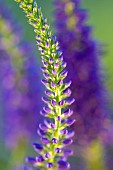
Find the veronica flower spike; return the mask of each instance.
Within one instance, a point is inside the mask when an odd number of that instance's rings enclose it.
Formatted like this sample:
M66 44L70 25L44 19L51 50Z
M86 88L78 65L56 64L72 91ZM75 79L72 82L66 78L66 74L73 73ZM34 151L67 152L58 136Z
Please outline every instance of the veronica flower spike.
M67 71L65 70L66 64L63 60L62 51L61 53L57 40L56 42L56 37L52 36L49 25L47 23L47 19L43 18L41 10L38 6L37 3L32 0L15 0L25 12L30 24L34 27L34 30L36 34L36 39L39 51L40 51L42 59L43 67L41 68L43 72L44 78L41 82L47 87L45 93L48 97L43 97L42 99L47 106L42 109L41 114L48 118L44 119L44 124L39 125L38 133L41 137L42 144L34 143L33 145L35 150L38 152L39 156L32 158L27 158L28 162L32 163L34 166L44 170L49 170L47 169L56 170L69 169L70 167L69 163L66 161L68 156L72 154L72 150L66 150L64 147L72 143L72 139L70 139L74 134L75 132L67 130L67 127L73 124L75 120L69 118L73 112L68 108L74 101L74 99L66 99L70 96L71 92L69 88L71 82L65 83L63 82L67 75Z

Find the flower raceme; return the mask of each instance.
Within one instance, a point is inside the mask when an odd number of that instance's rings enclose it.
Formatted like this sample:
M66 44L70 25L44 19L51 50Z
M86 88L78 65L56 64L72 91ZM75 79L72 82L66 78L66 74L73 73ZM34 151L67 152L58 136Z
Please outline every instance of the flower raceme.
M34 149L38 152L39 156L32 158L27 158L27 160L35 166L45 170L51 169L55 170L56 169L69 169L70 165L66 160L68 156L72 154L72 150L66 150L65 147L73 142L71 138L75 133L71 130L66 129L76 121L69 118L74 112L68 108L74 101L74 99L69 99L71 92L69 88L71 83L71 81L65 84L64 80L67 75L67 71L65 70L66 64L63 60L62 52L60 50L58 42L56 41L56 37L52 36L49 25L47 23L47 19L43 18L41 10L33 0L15 0L25 12L30 24L34 27L34 30L36 34L36 39L39 51L40 51L43 65L42 69L44 78L42 82L45 86L47 90L45 91L46 97L42 97L43 101L46 105L40 113L45 117L44 124L39 124L38 134L40 135L40 139L43 144L35 143L33 145Z

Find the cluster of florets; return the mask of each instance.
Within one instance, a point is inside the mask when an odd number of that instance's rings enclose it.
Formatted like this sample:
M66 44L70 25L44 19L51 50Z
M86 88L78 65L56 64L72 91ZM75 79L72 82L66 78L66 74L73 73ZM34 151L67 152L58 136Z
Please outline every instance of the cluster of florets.
M26 159L35 166L44 169L50 168L55 170L56 169L69 169L70 165L66 160L69 155L72 155L72 150L65 149L65 145L66 146L72 143L71 137L74 135L74 131L66 129L76 121L69 118L73 113L73 111L67 108L74 102L74 99L67 99L71 96L71 91L69 87L71 83L70 80L68 83L64 83L64 79L65 79L67 75L67 71L65 70L66 64L63 60L62 52L60 50L58 43L55 38L52 34L46 19L44 19L41 11L38 7L37 4L32 1L23 1L15 0L20 3L20 7L24 9L24 11L29 19L29 23L33 26L35 31L37 35L36 38L38 47L41 55L43 66L41 69L43 72L44 78L41 82L47 87L45 93L47 97L42 97L42 99L46 105L40 113L45 117L44 124L39 124L38 134L40 135L40 139L43 144L35 143L33 145L39 156L32 158Z

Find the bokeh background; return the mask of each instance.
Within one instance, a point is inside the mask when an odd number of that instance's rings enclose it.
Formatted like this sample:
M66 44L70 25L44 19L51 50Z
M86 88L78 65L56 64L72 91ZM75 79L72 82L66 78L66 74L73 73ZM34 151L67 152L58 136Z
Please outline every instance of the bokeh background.
M93 27L93 37L103 45L103 50L104 48L105 53L101 60L103 64L103 71L105 75L106 90L107 88L109 95L110 110L111 109L112 111L113 105L113 1L111 0L85 0L81 1L81 7L82 7L88 10L89 18L87 22ZM24 38L29 41L33 43L34 47L35 53L38 57L36 59L37 66L38 68L41 64L41 60L37 51L35 40L35 35L33 32L33 28L29 25L25 16L21 9L19 9L18 5L12 0L5 0L6 3L11 10L14 17L22 26L24 34ZM44 14L47 17L53 31L55 34L54 23L54 9L53 0L36 0L41 7ZM0 135L0 161L1 159L0 166L0 170L8 170L8 166L6 165L8 161L10 154L10 153L5 147L2 139L2 135ZM3 103L2 96L0 93L0 134L2 134L2 131L4 126L2 116L3 118L3 113L2 109L3 109L2 105ZM29 146L29 149L28 149L26 154L31 154L32 152L32 146ZM39 72L41 78L42 75L40 68L38 72L38 74ZM18 160L18 154L17 156L16 160L17 158ZM99 169L95 169L93 170L97 170ZM42 90L43 92L43 87ZM41 92L40 95L41 97ZM89 169L92 170L94 169Z

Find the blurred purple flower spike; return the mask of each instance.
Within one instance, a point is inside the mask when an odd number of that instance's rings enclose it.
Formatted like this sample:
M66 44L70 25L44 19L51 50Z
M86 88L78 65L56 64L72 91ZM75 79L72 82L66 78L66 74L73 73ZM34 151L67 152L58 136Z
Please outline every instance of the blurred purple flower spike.
M63 52L63 56L67 64L68 75L67 78L72 81L71 88L72 94L72 98L76 98L76 104L74 103L71 108L74 110L74 114L72 116L76 121L72 128L75 130L75 135L76 139L75 142L82 143L88 142L98 137L103 128L103 123L107 113L106 104L107 99L105 94L107 94L103 85L103 77L100 64L100 60L102 53L98 48L98 43L93 40L91 33L91 27L87 26L85 22L87 18L87 11L80 9L80 0L55 0L55 5L56 9L55 13L56 21L57 35L61 48Z
M10 11L5 4L0 2L0 24L1 28L0 35L0 74L2 89L2 97L4 101L4 112L5 114L4 119L4 123L6 126L4 128L4 132L6 143L7 143L9 147L14 147L18 143L20 139L24 137L25 140L29 141L35 138L36 134L37 124L40 118L39 114L38 114L41 107L41 100L39 100L41 91L38 72L37 67L34 56L36 56L30 51L33 51L33 48L31 44L23 41L22 36L23 35L19 36L21 34L20 30L20 26L17 25L10 14ZM7 40L7 36L9 37ZM3 42L6 41L6 43Z

